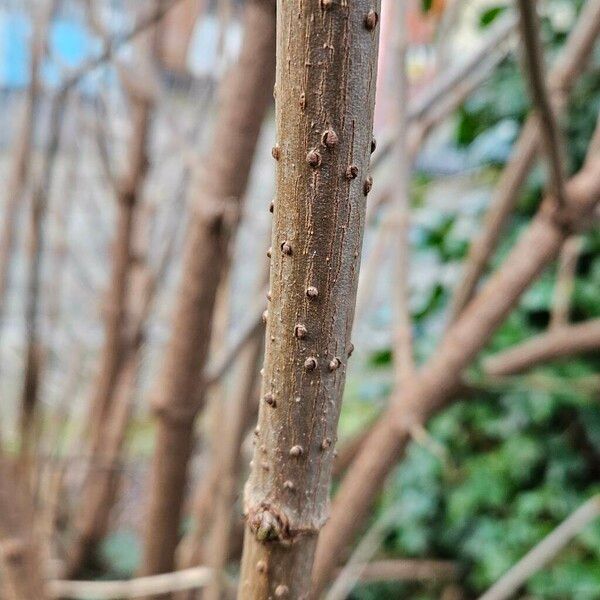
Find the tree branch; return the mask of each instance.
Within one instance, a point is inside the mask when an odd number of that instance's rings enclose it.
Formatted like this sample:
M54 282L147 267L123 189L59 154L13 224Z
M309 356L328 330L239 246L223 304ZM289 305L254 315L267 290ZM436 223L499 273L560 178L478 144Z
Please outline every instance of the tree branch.
M518 0L520 16L520 28L524 51L524 57L525 69L528 76L532 98L541 126L541 137L549 168L552 185L551 190L559 205L564 206L566 202L565 195L565 185L564 162L559 130L554 110L550 100L545 80L544 54L540 39L539 22L536 7L536 0Z
M600 495L596 495L581 506L528 553L490 588L479 600L505 600L512 597L526 581L560 553L564 547L589 524L600 516Z
M595 319L575 325L557 327L514 347L486 359L484 366L486 373L493 376L502 376L518 374L543 362L600 349L600 319Z
M481 234L473 240L464 268L462 278L454 293L451 310L450 323L454 322L471 299L502 234L505 223L513 209L519 193L534 163L539 143L539 130L536 120L530 117L526 122L496 188L486 215ZM549 75L550 100L560 108L563 104L566 96L583 70L594 46L600 29L600 0L589 0L581 10L578 20L570 35L562 53Z

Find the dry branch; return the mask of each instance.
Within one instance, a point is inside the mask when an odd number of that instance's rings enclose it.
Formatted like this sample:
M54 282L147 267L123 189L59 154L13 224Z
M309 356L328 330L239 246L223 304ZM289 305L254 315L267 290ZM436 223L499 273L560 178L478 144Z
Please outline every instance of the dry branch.
M31 466L32 448L36 432L36 414L42 371L43 343L40 338L41 322L40 308L41 304L42 260L45 244L46 226L48 203L54 181L55 169L61 141L64 117L68 95L62 93L53 97L49 113L48 128L48 136L41 163L41 170L32 195L28 227L29 240L27 256L26 290L24 295L26 339L24 377L21 399L20 432L21 445L20 450L23 468Z
M457 579L459 574L459 567L452 561L417 559L412 560L406 559L390 559L371 562L366 565L358 565L356 570L360 570L359 582L364 583L389 581L393 582L433 582L452 581Z
M429 417L447 405L461 380L461 373L472 361L515 305L522 293L551 261L556 257L565 239L588 219L600 199L600 160L591 156L582 169L567 185L569 202L561 211L552 198L546 198L528 229L522 236L503 265L499 268L449 331L432 357L410 384L393 399L389 408L379 420L344 479L334 502L331 518L321 534L314 573L316 593L320 592L326 584L341 554L366 516L389 472L403 452L410 438L410 431L416 426L425 424Z
M13 473L13 465L4 457L0 457L0 586L3 600L44 600L46 596L44 590L40 547L36 542L32 528L32 520L33 511L27 489Z
M493 376L502 376L518 374L541 363L582 353L600 350L600 319L596 319L574 325L560 326L486 359L484 367L487 374Z
M149 595L169 593L206 587L212 579L212 570L206 567L196 567L175 572L123 581L80 581L58 580L50 581L46 586L50 597L60 599L87 600L117 600L143 597Z
M520 16L520 28L524 51L524 58L525 68L537 116L541 126L541 138L548 163L552 185L551 190L558 203L565 205L565 185L564 160L559 128L557 123L554 109L551 103L546 85L545 74L544 53L540 38L539 23L537 12L537 0L518 0L518 4Z
M172 570L179 534L180 518L187 477L187 467L193 446L194 419L205 399L198 393L203 383L200 376L207 360L214 305L218 286L228 263L228 246L236 224L241 200L245 190L259 132L272 90L275 29L274 3L270 0L252 0L246 3L244 18L245 35L238 63L225 83L212 143L196 185L192 220L189 227L183 261L183 271L173 319L170 341L167 346L153 400L158 419L157 433L144 546L142 574L153 574Z
M538 148L540 136L538 124L535 118L530 117L526 122L499 181L487 212L481 233L471 244L461 280L454 293L451 310L451 322L455 321L472 297L502 234L506 222L514 207L521 189L534 163ZM548 82L551 103L554 109L562 110L567 96L586 65L600 30L600 0L589 0L582 9L578 21L570 34L564 49L549 75Z
M392 296L394 319L394 338L393 343L395 375L396 386L404 384L415 374L415 363L413 353L412 326L409 302L409 268L410 246L409 239L410 217L410 200L409 193L412 162L408 147L408 119L407 110L409 85L406 64L406 56L408 44L408 31L405 3L399 3L396 8L396 31L394 43L394 53L396 60L395 112L398 125L398 136L393 157L395 175L392 214L396 230L393 237L394 241L393 245L395 261Z
M572 296L575 285L575 279L577 264L583 243L583 238L580 236L571 236L564 244L559 257L553 301L552 305L550 327L551 329L567 325L569 322L569 316Z
M490 588L479 600L505 600L512 597L527 580L557 556L564 547L589 524L600 516L600 496L594 496L582 505L528 553ZM574 594L577 590L572 590Z
M11 170L7 181L0 254L0 332L3 325L6 308L6 300L9 284L10 269L15 241L17 212L23 197L30 171L33 140L39 109L40 88L39 73L39 66L44 53L46 32L51 10L51 2L41 3L41 8L35 19L29 73L30 83L26 93L22 117L16 136L16 145L13 151Z

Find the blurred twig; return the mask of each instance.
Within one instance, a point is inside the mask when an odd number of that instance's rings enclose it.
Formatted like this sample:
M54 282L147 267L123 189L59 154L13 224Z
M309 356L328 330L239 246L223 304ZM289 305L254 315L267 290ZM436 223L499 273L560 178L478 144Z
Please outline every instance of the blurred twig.
M541 127L541 138L548 163L552 185L551 190L560 206L565 206L565 183L564 160L558 125L556 119L555 110L551 103L545 79L545 70L543 49L541 44L536 0L518 0L520 16L519 22L524 50L524 58L525 68L535 108Z
M600 494L593 497L581 506L527 554L503 576L485 593L478 600L505 600L512 597L526 581L560 553L564 547L589 524L600 516Z

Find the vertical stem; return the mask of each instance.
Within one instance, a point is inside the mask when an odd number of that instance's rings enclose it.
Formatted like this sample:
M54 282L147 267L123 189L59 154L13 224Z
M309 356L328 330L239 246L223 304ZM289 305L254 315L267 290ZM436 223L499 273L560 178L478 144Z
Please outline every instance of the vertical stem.
M395 263L392 299L394 315L394 357L396 377L396 385L405 384L414 375L415 369L412 338L412 327L409 304L409 234L410 200L409 196L411 167L411 157L408 151L408 122L407 115L408 93L408 81L406 67L406 58L408 42L408 31L406 19L406 2L399 2L397 8L395 50L397 71L395 99L399 138L396 143L393 162L396 174L393 214L397 229L394 237Z
M559 129L554 109L549 98L545 75L544 53L540 38L539 23L536 0L518 0L521 34L524 50L524 56L525 70L528 77L531 94L539 121L541 125L541 137L549 168L552 192L557 201L563 207L565 203L565 182L563 148Z
M583 243L583 238L580 236L572 236L565 241L562 248L559 256L556 279L551 313L550 328L555 328L568 325L572 297L575 284L575 279L577 264Z
M201 374L206 365L217 289L228 264L228 245L235 228L238 210L245 190L260 129L272 92L275 33L275 13L273 0L248 0L244 13L245 35L238 63L225 81L218 117L215 124L213 144L206 151L206 160L195 188L195 200L184 253L182 275L171 332L153 402L158 417L157 432L145 535L142 574L153 574L171 571L174 565L174 555L179 536L180 519L187 478L187 468L193 445L195 416L204 404L204 397L199 392L202 385Z
M60 92L52 100L50 109L48 138L40 170L40 175L32 196L29 226L28 266L25 299L25 318L26 340L24 380L21 401L21 417L20 422L21 444L20 450L22 467L28 469L31 465L33 440L35 439L35 414L37 408L42 366L41 362L42 354L40 335L40 317L42 266L42 257L45 246L45 230L48 202L52 189L55 167L60 143L68 93Z
M21 485L20 479L14 476L13 469L6 457L0 457L0 587L3 600L45 600L46 596L43 577L44 569L41 559L41 552L39 541L34 534L32 525L33 519L33 510L27 490L28 486Z
M32 147L37 118L40 93L39 67L44 51L47 26L51 11L51 5L42 5L41 14L36 15L33 34L30 70L29 71L30 83L26 95L21 122L17 134L16 145L13 151L11 170L7 183L7 192L4 210L0 255L0 331L3 326L12 257L15 241L17 212L23 196L30 171Z
M373 183L368 171L371 147L377 66L379 2L375 0L338 1L334 0L278 0L276 100L277 141L272 154L278 162L271 256L271 303L268 309L264 375L253 463L245 492L246 529L238 598L301 598L309 593L311 571L318 533L326 519L335 440L348 359L352 349L350 336L353 320L367 197Z

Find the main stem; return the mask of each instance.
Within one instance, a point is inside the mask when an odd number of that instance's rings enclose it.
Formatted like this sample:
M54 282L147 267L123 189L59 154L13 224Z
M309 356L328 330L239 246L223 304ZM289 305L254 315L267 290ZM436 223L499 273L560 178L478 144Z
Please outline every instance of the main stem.
M319 530L326 520L333 454L347 362L352 350L350 336L354 313L367 196L373 182L368 174L377 68L379 1L359 0L350 3L330 0L278 0L276 94L277 143L272 152L278 163L271 256L271 303L268 310L264 376L253 464L245 492L246 529L239 598L302 598L309 594L312 564Z

